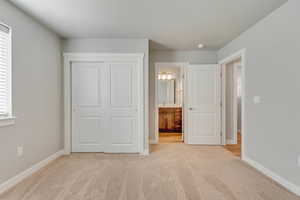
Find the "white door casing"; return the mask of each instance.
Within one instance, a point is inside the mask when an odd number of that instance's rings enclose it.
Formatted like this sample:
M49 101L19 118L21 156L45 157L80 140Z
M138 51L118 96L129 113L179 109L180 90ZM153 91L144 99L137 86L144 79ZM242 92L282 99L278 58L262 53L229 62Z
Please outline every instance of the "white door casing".
M242 49L238 51L220 61L219 60L219 65L222 66L222 90L224 91L226 90L225 86L226 86L225 76L226 72L225 68L227 64L236 60L241 59L241 72L240 76L241 80L241 134L241 160L245 160L247 154L246 151L245 144L247 144L247 137L244 137L247 135L246 130L246 106L245 108L246 93L246 49ZM223 131L222 140L222 144L226 146L226 107L222 105L222 133ZM226 102L226 100L224 92L222 94L222 104L224 105Z
M186 115L186 111L185 113L186 107L185 103L186 99L185 92L186 88L185 79L185 75L186 69L189 65L189 63L179 62L159 62L155 63L155 107L154 120L155 118L154 126L154 130L153 134L156 138L150 142L153 144L158 144L159 142L159 116L158 99L159 93L158 95L159 87L158 89L159 86L157 77L159 72L159 68L162 67L176 67L180 68L182 80L182 106L182 140L186 143L187 143L185 135L187 131L185 124L186 118L185 120Z
M188 144L221 145L220 116L220 91L220 67L217 65L190 65L187 69L186 75L187 77L187 85L186 90L187 94L187 118Z
M233 111L232 109L233 117L233 143L236 144L238 143L238 136L237 138L238 130L238 116L239 118L238 111L238 102L239 104L238 88L239 84L238 79L239 74L238 73L238 69L240 65L241 64L234 64L233 69Z

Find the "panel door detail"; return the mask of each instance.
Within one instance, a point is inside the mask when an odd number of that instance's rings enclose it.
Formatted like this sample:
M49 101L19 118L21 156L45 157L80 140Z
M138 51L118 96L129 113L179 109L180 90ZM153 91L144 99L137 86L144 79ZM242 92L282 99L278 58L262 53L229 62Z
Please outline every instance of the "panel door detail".
M187 93L188 97L187 99L188 117L187 121L188 131L188 144L198 144L217 145L221 144L220 125L220 78L219 67L216 65L190 65L187 70Z
M106 152L127 153L138 152L138 85L138 80L137 65L134 63L111 63L110 66L110 99L110 107L111 111L110 116L111 129L109 137L109 147Z
M107 138L105 134L108 130L108 103L105 96L106 96L108 87L106 74L108 69L107 65L100 63L73 63L72 66L72 152L104 152Z
M138 67L137 63L133 62L101 63L83 62L81 63L72 63L72 152L97 152L120 153L135 153L139 152L138 138L140 120L143 120L140 114L139 98L139 94L142 90L138 84L139 80L138 74Z

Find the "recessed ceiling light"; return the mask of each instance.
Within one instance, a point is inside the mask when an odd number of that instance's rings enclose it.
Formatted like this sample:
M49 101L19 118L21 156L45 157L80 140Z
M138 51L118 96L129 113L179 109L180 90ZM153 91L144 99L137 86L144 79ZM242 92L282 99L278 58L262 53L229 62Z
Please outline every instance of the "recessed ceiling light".
M200 49L204 47L204 45L202 44L198 44L198 48L200 48Z

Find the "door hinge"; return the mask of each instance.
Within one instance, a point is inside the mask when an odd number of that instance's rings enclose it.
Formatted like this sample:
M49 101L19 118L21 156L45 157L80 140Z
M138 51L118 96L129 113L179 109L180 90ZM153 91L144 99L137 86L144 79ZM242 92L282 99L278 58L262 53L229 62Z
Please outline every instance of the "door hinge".
M221 131L220 133L221 137L223 134Z
M222 78L222 73L220 73L220 77Z

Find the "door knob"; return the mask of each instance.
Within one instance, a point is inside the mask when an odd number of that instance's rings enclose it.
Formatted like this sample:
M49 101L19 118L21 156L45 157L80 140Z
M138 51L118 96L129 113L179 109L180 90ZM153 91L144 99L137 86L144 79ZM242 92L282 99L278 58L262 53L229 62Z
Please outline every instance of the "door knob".
M193 109L194 108L190 108L188 109L192 111Z

